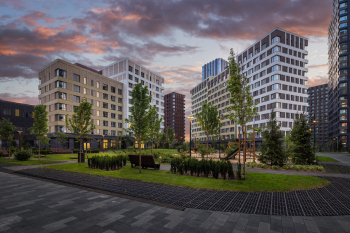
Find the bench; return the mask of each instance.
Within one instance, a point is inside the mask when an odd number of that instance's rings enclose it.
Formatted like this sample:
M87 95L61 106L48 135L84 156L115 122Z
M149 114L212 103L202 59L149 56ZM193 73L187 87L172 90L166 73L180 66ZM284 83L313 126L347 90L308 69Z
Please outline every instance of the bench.
M59 154L63 154L72 153L72 150L71 149L67 149L55 148L51 148L52 152L52 153Z
M116 154L121 153L121 152L116 151L112 149L112 152Z
M160 164L156 164L152 155L141 155L141 167L144 168L152 168L158 170L160 169ZM129 155L128 154L131 165L132 168L138 166L139 166L139 155Z

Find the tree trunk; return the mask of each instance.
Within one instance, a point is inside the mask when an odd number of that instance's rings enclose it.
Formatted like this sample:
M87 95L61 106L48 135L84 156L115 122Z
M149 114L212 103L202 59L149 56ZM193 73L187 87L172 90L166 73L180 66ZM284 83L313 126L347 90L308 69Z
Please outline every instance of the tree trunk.
M78 155L79 166L80 164L81 166L81 137L80 140L80 149Z
M245 180L245 170L246 156L246 144L245 137L246 131L243 131L243 139L244 143L243 148L244 152L243 153L243 174Z
M8 156L9 160L11 156L10 151L11 153L10 148L10 140L8 140Z
M153 138L151 141L151 145L152 157L154 157L153 148Z
M141 173L141 139L138 140L139 144L138 142L139 150L139 173Z
M207 152L206 150L207 154L207 161L208 159L209 152L208 141L208 134L207 136L207 144L206 142L207 146L206 144L207 148Z
M38 161L40 161L40 139L39 142L39 150Z

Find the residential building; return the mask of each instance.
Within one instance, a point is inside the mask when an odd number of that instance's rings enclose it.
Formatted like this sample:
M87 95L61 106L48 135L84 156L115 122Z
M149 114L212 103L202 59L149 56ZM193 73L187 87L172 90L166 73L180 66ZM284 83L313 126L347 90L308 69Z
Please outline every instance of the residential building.
M164 117L165 121L165 131L169 128L173 128L175 133L175 138L177 142L184 142L185 140L185 95L174 92L165 95L164 97L165 109L165 113Z
M91 148L98 147L102 148L111 147L115 147L117 142L117 136L122 135L123 129L123 84L100 74L90 69L83 68L80 64L75 65L57 58L56 60L49 64L39 71L39 102L47 106L48 115L49 137L52 137L51 143L51 147L58 147L54 132L61 132L72 133L67 129L65 124L66 114L70 116L73 114L75 109L78 109L80 103L85 99L92 104L92 119L96 129L94 129L90 136L94 139L102 139L99 146L96 140L88 141L84 141L84 147L89 148L91 142ZM79 142L78 145L74 142L74 135L71 134L67 148L79 148Z
M135 62L129 58L125 58L107 66L102 69L102 74L106 76L123 84L124 88L123 97L123 118L129 118L130 114L131 100L131 92L135 84L142 83L142 85L147 86L149 91L149 95L152 95L151 105L157 107L158 117L163 119L161 123L161 128L164 129L164 79L163 77L156 73ZM129 126L124 119L123 128L128 128Z
M329 116L328 123L328 137L335 142L342 140L344 146L348 151L350 141L349 132L350 134L349 125L349 117L348 115L350 111L348 103L349 93L349 89L348 85L349 81L349 75L348 52L347 50L349 41L348 36L348 12L347 8L348 4L347 1L339 0L333 0L333 12L328 31L328 66L329 64L328 75L329 79L328 84L329 97L328 106L329 111L328 116Z
M202 81L203 81L209 77L212 76L216 76L227 68L227 61L221 58L218 58L202 66Z
M213 105L218 108L218 117L220 118L222 126L220 128L220 137L226 141L229 141L237 138L237 125L233 122L229 120L227 116L223 116L227 114L226 109L230 104L230 94L227 88L227 82L229 78L229 71L227 68L216 76L212 76L203 81L198 85L190 91L191 95L191 113L194 117L192 120L192 125L191 129L192 139L198 140L203 143L207 140L206 136L200 127L195 116L195 114L202 111L202 106L206 100L209 104ZM211 140L213 135L208 138Z
M5 118L10 120L15 127L14 138L17 142L17 144L23 145L24 141L30 143L28 144L34 145L34 137L30 133L30 128L33 127L34 119L34 105L25 104L8 101L2 100L0 98L0 122ZM0 137L0 150L2 147L7 148L7 144L6 140L2 141Z
M328 134L328 84L324 84L316 86L308 88L308 92L309 96L308 101L309 105L308 110L308 115L310 131L312 132L312 142L316 142L316 147L317 145L318 150L327 149L327 145L329 141Z
M308 63L307 54L308 39L293 33L277 28L276 28L254 43L237 56L237 61L242 69L241 71L244 76L248 77L253 98L253 101L257 104L258 114L248 125L256 127L261 127L266 126L269 120L271 110L273 107L276 113L276 118L281 127L281 131L285 133L291 131L293 124L293 120L298 117L303 111L307 112L307 97L307 79L308 81L306 64ZM256 136L261 136L258 132Z

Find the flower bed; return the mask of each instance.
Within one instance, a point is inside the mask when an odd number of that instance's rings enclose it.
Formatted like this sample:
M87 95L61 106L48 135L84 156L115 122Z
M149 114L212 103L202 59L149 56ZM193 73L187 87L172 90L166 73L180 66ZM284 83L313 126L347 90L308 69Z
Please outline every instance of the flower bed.
M270 166L265 164L260 164L253 162L247 162L246 165L247 167L256 168L268 169L281 170L289 170L302 171L309 172L307 171L316 172L323 172L325 171L323 166L309 165L285 165L281 167L282 166L274 165Z

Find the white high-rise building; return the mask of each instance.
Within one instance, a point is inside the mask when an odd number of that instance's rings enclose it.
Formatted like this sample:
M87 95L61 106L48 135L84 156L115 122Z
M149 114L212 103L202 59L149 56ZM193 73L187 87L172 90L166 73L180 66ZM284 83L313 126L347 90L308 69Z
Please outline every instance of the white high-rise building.
M149 88L149 93L152 97L151 105L156 105L159 117L159 118L163 118L161 125L162 130L164 127L164 78L158 74L135 62L129 58L125 58L103 68L102 73L103 75L123 83L123 128L128 128L128 124L125 122L125 118L129 118L130 114L130 109L131 91L136 83L141 83Z
M276 115L276 120L280 123L282 132L290 132L293 125L293 120L303 112L307 113L308 100L307 88L307 70L306 65L308 64L307 53L308 39L282 29L276 28L250 46L237 56L237 62L242 68L243 75L248 77L253 97L253 101L257 103L258 110L258 114L250 124L256 127L266 126L267 122L269 121L271 109L274 108Z

